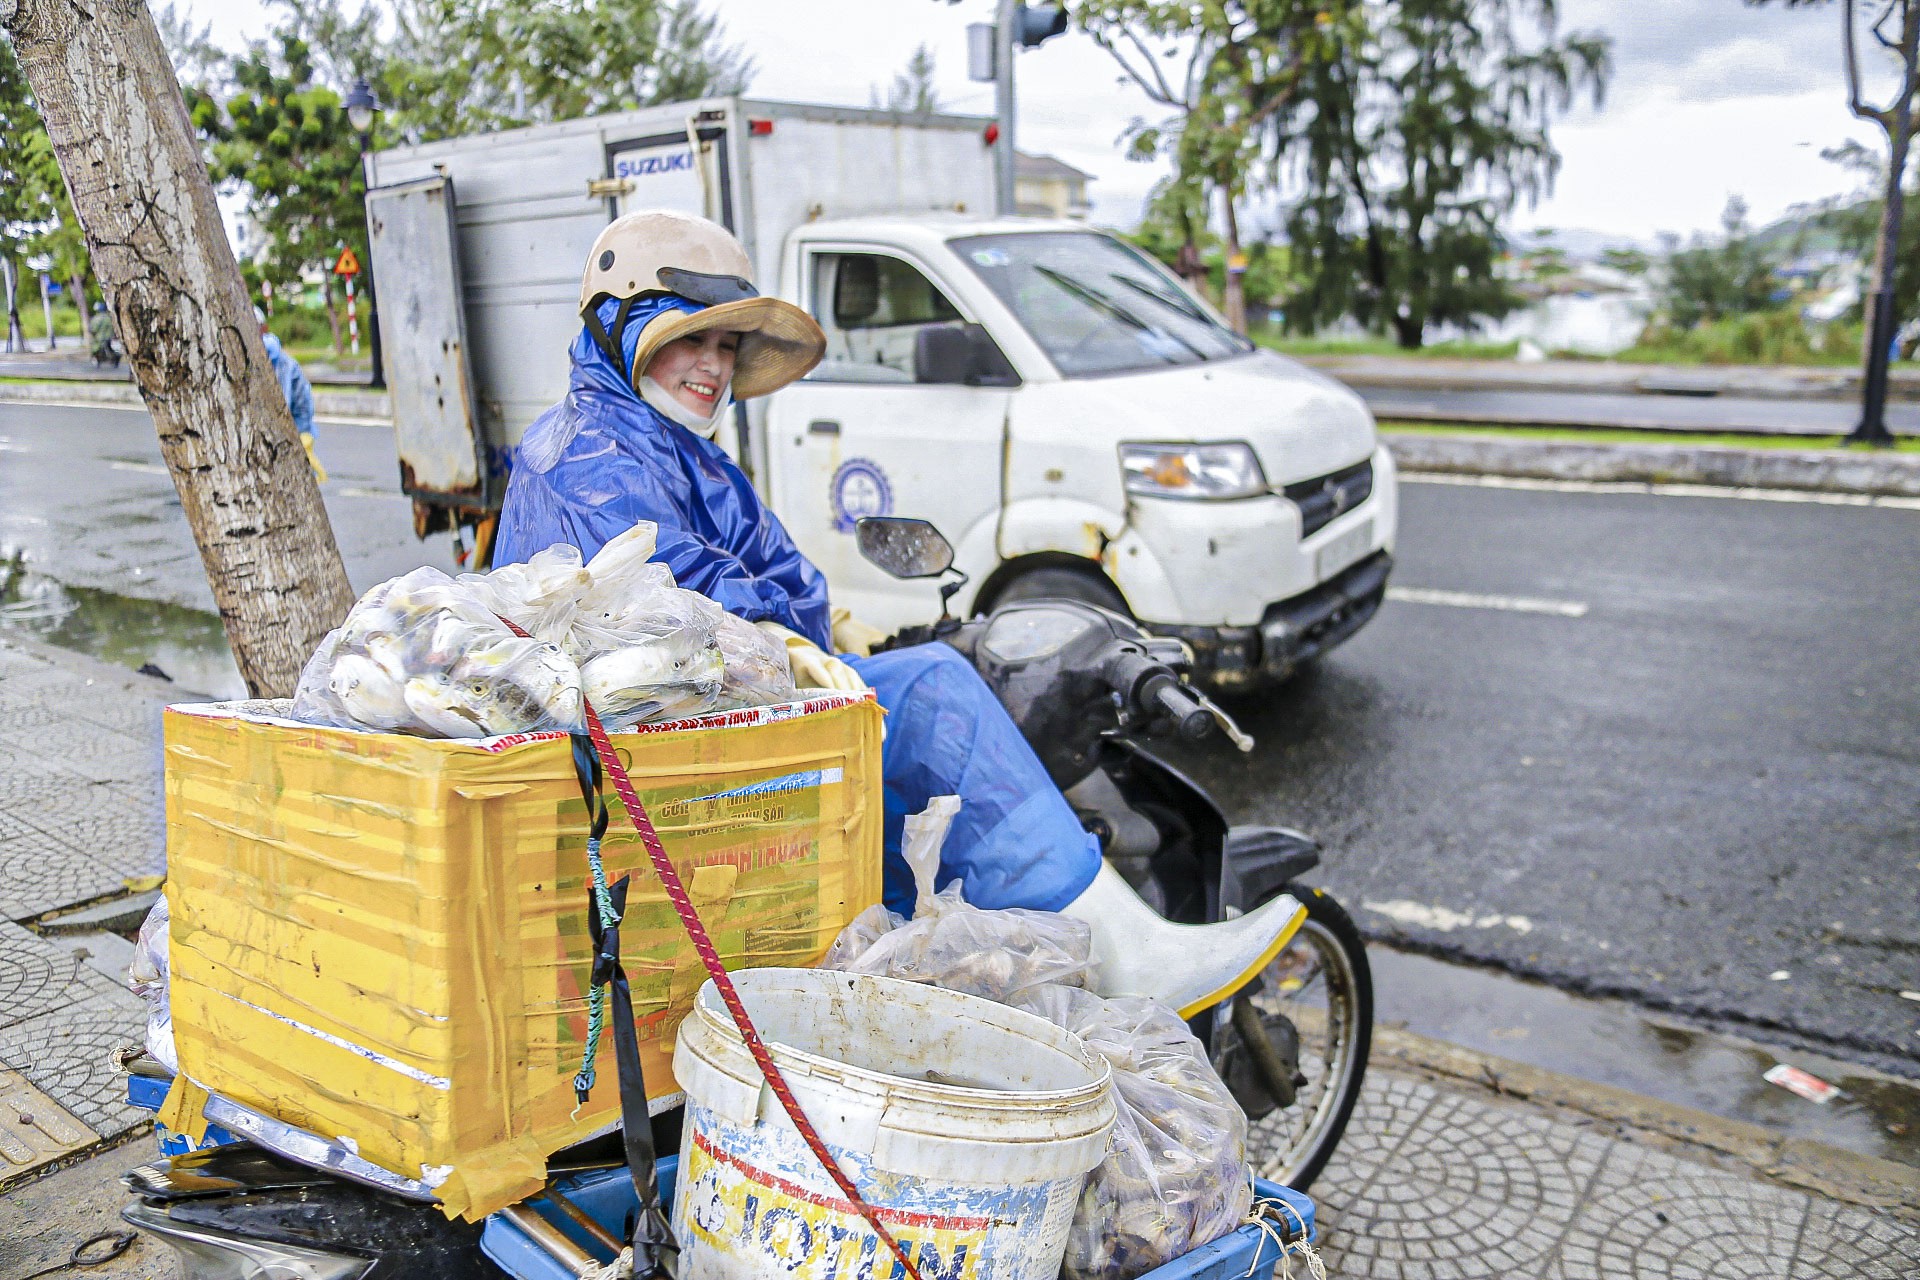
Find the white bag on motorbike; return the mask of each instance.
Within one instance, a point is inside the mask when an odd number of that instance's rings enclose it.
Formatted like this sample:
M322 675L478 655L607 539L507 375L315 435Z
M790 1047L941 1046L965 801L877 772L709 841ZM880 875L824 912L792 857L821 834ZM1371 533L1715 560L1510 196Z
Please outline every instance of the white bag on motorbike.
M1145 998L1104 999L1084 989L1094 976L1089 925L1061 914L1020 909L982 910L964 902L958 882L937 893L934 888L942 842L960 805L957 797L938 797L923 814L909 816L901 848L918 888L915 916L908 922L875 905L843 930L821 967L910 980L986 997L1037 1014L1080 1036L1112 1066L1119 1114L1105 1159L1087 1179L1071 1228L1062 1273L1069 1280L1129 1280L1237 1229L1252 1204L1252 1185L1245 1158L1248 1121L1191 1032L1174 1011Z

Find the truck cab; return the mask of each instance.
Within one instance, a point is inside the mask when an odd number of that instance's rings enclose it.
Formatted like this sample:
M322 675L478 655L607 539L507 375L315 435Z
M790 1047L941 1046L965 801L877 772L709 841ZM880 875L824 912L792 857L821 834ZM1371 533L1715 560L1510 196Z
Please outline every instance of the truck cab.
M421 532L472 525L483 554L522 430L567 392L567 345L579 331L576 282L590 244L610 219L643 208L680 208L728 225L752 259L759 287L809 310L827 335L827 355L806 379L742 408L721 438L831 585L834 601L879 627L932 620L940 606L935 585L891 580L858 556L852 530L861 515L896 514L931 519L952 539L966 581L957 605L973 612L1021 598L1065 594L1123 611L1194 648L1197 670L1226 687L1277 680L1364 625L1384 596L1397 518L1393 465L1361 400L1336 382L1248 342L1156 260L1084 222L982 216L995 202L986 120L722 97L395 149L367 159L369 225L402 480Z
M1241 338L1154 260L1116 238L1075 222L915 215L810 222L790 234L781 257L781 295L813 313L827 336L827 356L807 378L770 397L764 415L765 484L774 507L803 551L826 572L836 601L883 628L930 619L934 592L890 579L859 557L851 531L860 516L894 514L929 518L951 537L968 584L956 601L969 612L1032 596L1065 594L1129 612L1161 633L1186 638L1217 685L1276 678L1355 631L1380 603L1397 521L1393 465L1362 402L1345 387Z

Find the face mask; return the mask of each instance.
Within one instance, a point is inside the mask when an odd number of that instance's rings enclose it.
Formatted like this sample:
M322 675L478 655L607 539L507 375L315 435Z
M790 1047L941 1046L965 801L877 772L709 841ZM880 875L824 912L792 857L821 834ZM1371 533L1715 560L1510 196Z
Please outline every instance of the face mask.
M729 391L723 390L709 416L703 417L695 410L688 407L663 386L650 377L643 375L639 381L638 391L642 400L666 418L707 439L713 439L732 403Z

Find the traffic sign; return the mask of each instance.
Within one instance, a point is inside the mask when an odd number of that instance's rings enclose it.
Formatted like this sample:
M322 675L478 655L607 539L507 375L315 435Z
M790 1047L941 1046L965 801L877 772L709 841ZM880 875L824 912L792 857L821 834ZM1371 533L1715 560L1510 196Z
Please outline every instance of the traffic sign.
M351 278L361 273L361 266L357 257L351 248L347 247L342 250L332 269L333 274Z

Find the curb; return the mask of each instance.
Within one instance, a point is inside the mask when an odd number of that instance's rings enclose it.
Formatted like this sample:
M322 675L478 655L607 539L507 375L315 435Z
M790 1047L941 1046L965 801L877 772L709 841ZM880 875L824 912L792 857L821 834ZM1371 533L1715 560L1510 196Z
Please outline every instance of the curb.
M1920 455L1880 452L1647 444L1591 444L1569 441L1507 440L1470 436L1438 436L1384 432L1380 435L1405 471L1569 481L1611 481L1845 493L1889 497L1920 497Z
M0 384L0 401L59 404L141 405L143 401L137 388L131 384L73 381ZM391 418L390 398L384 393L323 391L316 389L314 395L315 415L324 418Z
M1685 1147L1702 1150L1744 1166L1759 1177L1819 1196L1920 1221L1920 1169L1805 1139L1789 1138L1766 1128L1472 1050L1396 1028L1375 1027L1372 1044L1373 1063L1399 1066L1453 1085L1465 1085L1500 1096L1571 1111Z
M1291 355L1279 353L1355 387L1412 391L1497 390L1662 396L1719 396L1787 400L1845 401L1859 399L1862 379L1859 370L1754 366L1670 366L1564 361L1525 366L1514 361L1342 355ZM1888 397L1897 402L1920 400L1920 371L1892 369Z

